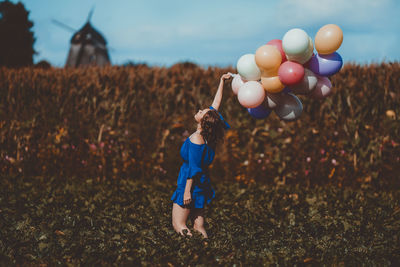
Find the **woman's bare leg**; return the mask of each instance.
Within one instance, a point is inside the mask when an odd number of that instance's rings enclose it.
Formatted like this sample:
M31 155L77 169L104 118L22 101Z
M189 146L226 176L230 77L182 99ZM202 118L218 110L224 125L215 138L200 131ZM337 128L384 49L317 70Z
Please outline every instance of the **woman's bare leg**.
M199 232L203 235L204 238L208 238L208 236L204 227L204 221L205 223L204 214L204 208L195 208L192 210L191 217L192 221L194 230L198 231Z
M183 232L184 229L187 229L188 233L186 233L190 236L192 235L190 231L186 225L186 222L190 212L190 209L186 208L182 208L182 207L175 203L173 203L172 214L172 224L176 232L182 235L184 235Z

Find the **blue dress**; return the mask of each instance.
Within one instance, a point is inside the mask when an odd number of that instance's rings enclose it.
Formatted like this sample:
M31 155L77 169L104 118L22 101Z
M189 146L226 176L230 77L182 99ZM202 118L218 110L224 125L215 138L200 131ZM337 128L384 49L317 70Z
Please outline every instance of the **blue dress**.
M203 208L206 202L208 205L215 196L215 192L211 185L210 178L208 174L208 167L213 161L215 154L214 150L206 144L196 144L191 142L190 137L188 137L183 144L180 151L180 155L184 161L180 169L177 182L177 188L170 199L182 207L184 205L183 200L187 179L194 179L191 190L192 196L192 201L191 206L197 208ZM204 154L204 158L202 158Z

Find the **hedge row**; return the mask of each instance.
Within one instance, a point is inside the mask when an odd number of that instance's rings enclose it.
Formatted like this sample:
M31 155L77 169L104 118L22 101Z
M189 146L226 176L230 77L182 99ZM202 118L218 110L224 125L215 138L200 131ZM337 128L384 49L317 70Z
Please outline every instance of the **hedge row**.
M136 66L76 69L0 69L0 172L13 176L76 177L94 178L98 180L155 177L175 180L180 163L179 148L183 141L195 128L193 116L199 107L207 107L212 101L221 73L235 70L231 68L203 68L190 63L180 63L169 68L161 67ZM246 183L256 180L275 183L290 183L354 185L369 183L376 185L399 185L400 161L400 117L400 63L385 63L377 65L363 66L348 64L332 78L334 94L321 102L301 96L304 108L302 116L296 122L283 122L274 114L263 120L254 120L238 102L227 82L222 105L222 112L232 127L226 134L225 142L218 149L217 157L211 169L214 179L236 180Z

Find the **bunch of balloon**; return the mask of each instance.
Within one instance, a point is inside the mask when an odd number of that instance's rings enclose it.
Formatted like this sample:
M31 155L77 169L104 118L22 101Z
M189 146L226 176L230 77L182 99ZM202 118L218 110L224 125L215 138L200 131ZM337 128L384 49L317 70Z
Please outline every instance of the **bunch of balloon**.
M241 105L247 108L251 116L258 119L267 118L273 109L280 119L289 121L297 119L302 114L303 106L296 94L303 95L308 95L313 98L322 99L331 94L332 85L328 77L338 72L343 64L342 59L336 51L341 45L343 38L343 33L337 25L331 24L322 27L317 33L315 40L315 44L318 54L314 56L314 48L313 41L304 30L296 28L288 31L281 40L277 39L272 40L258 48L255 54L245 54L237 61L237 68L239 75L235 75L232 84L233 92L238 95L238 99Z

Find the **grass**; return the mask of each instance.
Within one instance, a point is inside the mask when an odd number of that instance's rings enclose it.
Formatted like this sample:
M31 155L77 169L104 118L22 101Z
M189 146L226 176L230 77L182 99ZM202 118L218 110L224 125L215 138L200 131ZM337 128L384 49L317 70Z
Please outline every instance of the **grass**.
M174 232L171 223L171 204L170 199L175 187L175 181L145 181L117 180L101 183L91 180L73 179L61 181L57 179L4 177L0 181L0 261L4 264L30 265L34 264L57 265L153 265L158 266L205 265L268 265L274 263L286 265L315 265L326 264L358 266L363 265L391 266L400 264L400 190L378 191L370 187L355 189L328 186L309 188L298 186L276 186L259 184L243 185L236 183L222 182L214 185L217 195L212 204L206 208L208 239L204 240L196 233L192 238L180 236Z

